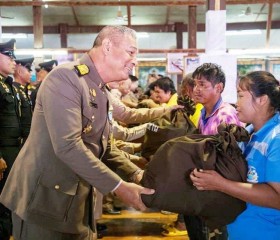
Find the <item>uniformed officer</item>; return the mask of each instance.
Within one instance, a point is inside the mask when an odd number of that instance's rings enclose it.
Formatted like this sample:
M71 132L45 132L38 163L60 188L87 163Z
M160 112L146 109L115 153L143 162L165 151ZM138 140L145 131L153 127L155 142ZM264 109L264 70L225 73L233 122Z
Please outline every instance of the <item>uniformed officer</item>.
M35 70L36 70L36 80L38 83L43 81L43 80L46 76L54 67L58 65L58 64L57 60L52 60L50 61L39 63Z
M141 199L141 194L153 194L155 190L144 188L129 181L138 182L141 178L140 169L132 163L117 149L108 143L109 139L112 117L109 113L110 105L105 87L108 82L125 80L137 62L136 56L138 51L136 32L124 26L106 26L99 33L91 49L77 61L59 65L49 73L40 88L32 121L32 125L29 137L16 160L4 189L1 194L0 201L13 211L13 233L15 239L28 240L34 239L47 240L59 239L64 240L92 240L95 226L93 187L97 189L103 194L113 192L126 204L141 210L147 209Z
M47 75L54 67L58 65L58 64L57 60L50 60L52 61L43 62L38 64L38 67L35 68L36 72L36 80L37 84L36 85L36 89L32 91L31 92L30 96L32 104L33 109L33 111L35 106L37 95L37 93L42 82Z
M20 108L20 100L18 92L16 88L12 85L13 79L8 75L14 74L16 65L15 61L14 50L15 40L13 39L9 41L4 43L0 43L0 158L5 161L7 165L7 169L4 173L3 178L0 182L0 191L2 192L5 183L10 170L19 151L22 143L20 124L20 117L21 113ZM0 239L9 240L11 233L12 224L10 211L1 204L0 205Z
M29 134L31 125L32 115L32 105L30 97L28 94L28 85L31 81L31 74L32 70L31 67L34 60L33 56L32 58L20 59L16 59L16 69L14 75L14 80L13 84L17 89L20 97L21 103L21 116L20 118L23 142L25 142Z

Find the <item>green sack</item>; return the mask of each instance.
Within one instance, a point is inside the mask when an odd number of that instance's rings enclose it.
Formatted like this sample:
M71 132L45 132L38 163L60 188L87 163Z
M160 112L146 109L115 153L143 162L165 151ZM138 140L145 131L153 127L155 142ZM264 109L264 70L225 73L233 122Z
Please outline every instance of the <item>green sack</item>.
M198 131L197 129L189 118L187 112L183 109L178 109L172 112L169 116L166 116L153 122L148 124L146 132L142 146L142 150L141 155L147 159L149 159L153 156L156 151L162 144L171 139L193 133L197 133Z

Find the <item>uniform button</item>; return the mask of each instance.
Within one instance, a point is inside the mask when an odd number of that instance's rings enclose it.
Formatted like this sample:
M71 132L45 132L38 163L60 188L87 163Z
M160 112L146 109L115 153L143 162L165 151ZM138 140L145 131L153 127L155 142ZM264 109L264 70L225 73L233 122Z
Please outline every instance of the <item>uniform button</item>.
M105 140L105 136L103 134L102 136L102 140Z
M94 118L96 117L92 116L92 120L94 120Z
M55 185L55 189L57 190L61 188L60 187L59 185Z

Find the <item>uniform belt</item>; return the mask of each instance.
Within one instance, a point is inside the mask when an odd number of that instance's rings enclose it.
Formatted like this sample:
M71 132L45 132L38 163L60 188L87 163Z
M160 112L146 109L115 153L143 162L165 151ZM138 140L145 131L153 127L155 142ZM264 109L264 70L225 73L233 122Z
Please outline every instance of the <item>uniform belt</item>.
M20 146L23 142L23 138L19 138L15 139L0 139L0 147L4 147L15 146Z

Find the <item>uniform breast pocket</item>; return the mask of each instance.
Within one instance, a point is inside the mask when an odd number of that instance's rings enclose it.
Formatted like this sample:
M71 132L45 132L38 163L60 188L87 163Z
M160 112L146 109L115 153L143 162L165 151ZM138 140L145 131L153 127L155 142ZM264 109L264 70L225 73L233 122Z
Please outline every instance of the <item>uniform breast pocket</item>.
M74 177L72 178L55 177L51 174L42 174L39 179L35 190L32 196L28 209L29 212L51 218L61 221L65 220L74 198L76 196L79 183L79 179Z
M9 103L15 102L14 101L14 96L11 94L7 94L9 93L5 94L4 99L3 97L4 101L5 101Z
M28 100L22 100L21 103L21 107L24 108L28 108L30 106L30 102L29 104Z

